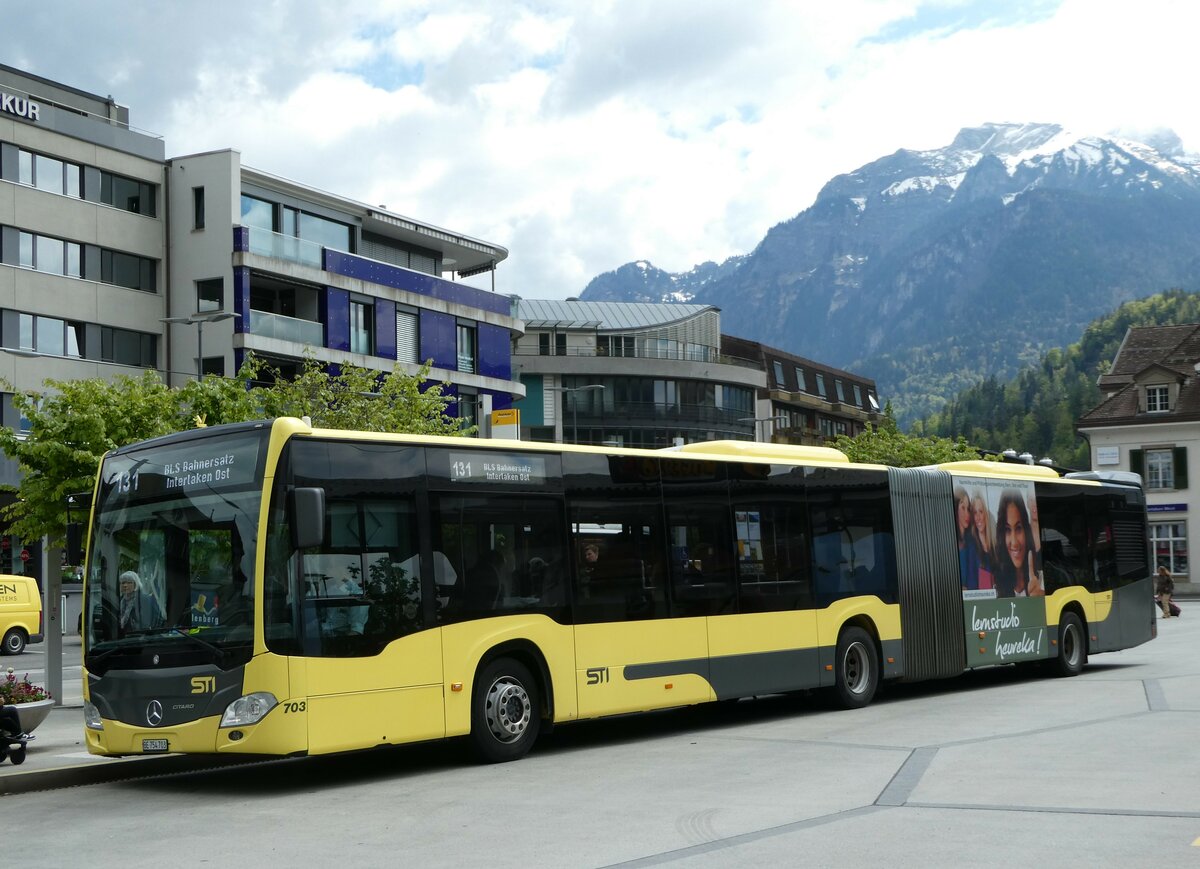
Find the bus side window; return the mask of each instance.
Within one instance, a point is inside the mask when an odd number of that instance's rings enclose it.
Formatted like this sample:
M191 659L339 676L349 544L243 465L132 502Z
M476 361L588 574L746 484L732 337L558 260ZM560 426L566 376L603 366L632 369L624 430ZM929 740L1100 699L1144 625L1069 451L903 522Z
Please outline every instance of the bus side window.
M810 606L812 592L806 530L807 523L805 513L790 502L772 502L735 505L734 514L738 562L739 608L741 612L786 611Z
M464 497L453 495L432 496L434 549L444 555L451 572L459 578L459 582L438 587L445 593L446 603L438 608L439 621L446 623L510 612L543 612L560 617L565 615L566 594L565 590L566 556L562 534L563 520L560 500L542 496L508 496Z
M671 572L672 613L681 616L714 615L733 611L735 597L732 549L733 537L730 527L728 503L704 502L691 504L668 504L668 534L672 548Z
M571 503L572 550L574 554L574 594L576 621L585 623L638 620L665 616L666 611L663 581L665 551L660 505L641 502L620 503L579 500Z

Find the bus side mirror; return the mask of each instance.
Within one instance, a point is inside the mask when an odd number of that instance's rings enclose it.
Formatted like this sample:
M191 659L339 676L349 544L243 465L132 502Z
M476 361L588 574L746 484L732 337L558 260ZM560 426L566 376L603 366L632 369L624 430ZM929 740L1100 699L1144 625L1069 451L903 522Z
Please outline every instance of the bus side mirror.
M297 549L308 549L322 546L325 541L325 492L323 488L313 487L298 487L290 491L290 522L293 546Z
M66 526L66 559L68 564L78 565L83 563L82 531L82 524L78 522L68 522Z

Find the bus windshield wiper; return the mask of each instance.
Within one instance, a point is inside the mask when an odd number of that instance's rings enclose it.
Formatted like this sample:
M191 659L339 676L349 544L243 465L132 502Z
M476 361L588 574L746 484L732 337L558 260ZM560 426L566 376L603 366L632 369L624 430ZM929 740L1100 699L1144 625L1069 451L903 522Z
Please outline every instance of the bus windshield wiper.
M165 629L174 632L198 644L211 650L215 656L215 662L219 667L223 663L226 653L226 651L220 647L201 638L198 634L185 629L177 625L172 625Z

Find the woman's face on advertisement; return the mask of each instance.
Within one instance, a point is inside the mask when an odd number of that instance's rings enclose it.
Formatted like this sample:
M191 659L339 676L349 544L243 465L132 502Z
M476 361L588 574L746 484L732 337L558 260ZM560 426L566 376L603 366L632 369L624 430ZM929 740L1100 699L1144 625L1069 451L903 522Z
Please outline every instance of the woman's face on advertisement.
M964 497L957 500L957 515L958 527L960 534L968 528L970 523L970 500Z
M1004 527L1005 546L1013 565L1019 568L1023 566L1026 548L1026 529L1019 510L1015 504L1011 503L1007 505Z
M974 505L973 509L975 526L980 533L986 532L987 520L987 512L985 504L981 501L977 501Z

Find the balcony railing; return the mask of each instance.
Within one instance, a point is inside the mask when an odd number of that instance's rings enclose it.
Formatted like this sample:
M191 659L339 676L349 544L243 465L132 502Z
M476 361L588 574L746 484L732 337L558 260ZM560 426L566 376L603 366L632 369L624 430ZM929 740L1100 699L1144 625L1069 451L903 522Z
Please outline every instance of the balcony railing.
M257 255L286 260L318 268L323 268L322 254L323 246L317 243L251 226L247 227L249 235L249 251Z
M322 347L324 336L322 323L262 311L250 310L249 334L317 347Z
M519 348L513 352L513 356L573 357L632 358L700 362L713 362L747 368L761 370L761 365L751 360L711 352L705 353L683 350L674 351L654 349L631 353L613 354L603 352L597 348L577 348L567 348L564 353L542 353L537 349Z

